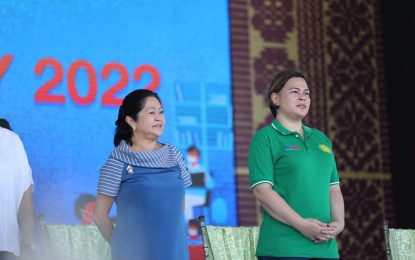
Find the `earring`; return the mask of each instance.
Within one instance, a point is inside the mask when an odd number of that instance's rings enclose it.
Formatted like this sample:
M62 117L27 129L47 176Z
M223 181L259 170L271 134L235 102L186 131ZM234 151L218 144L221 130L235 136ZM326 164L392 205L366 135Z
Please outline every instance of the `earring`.
M136 127L132 127L134 132L135 130L136 132Z
M275 106L279 106L279 103L277 102L276 101Z

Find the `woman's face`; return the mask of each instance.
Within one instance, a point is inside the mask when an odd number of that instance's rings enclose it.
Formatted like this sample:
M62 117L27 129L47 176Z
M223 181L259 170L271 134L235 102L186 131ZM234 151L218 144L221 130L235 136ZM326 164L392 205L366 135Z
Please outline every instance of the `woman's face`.
M156 97L149 97L145 99L145 104L142 110L138 114L138 118L136 122L135 121L136 132L138 135L143 136L150 138L157 138L162 135L164 128L165 122L165 118L163 108L161 104Z
M290 78L282 89L278 94L274 93L272 97L274 102L279 104L279 107L277 116L281 116L297 120L304 118L307 114L309 110L311 101L310 98L310 91L306 82L303 78L299 77Z

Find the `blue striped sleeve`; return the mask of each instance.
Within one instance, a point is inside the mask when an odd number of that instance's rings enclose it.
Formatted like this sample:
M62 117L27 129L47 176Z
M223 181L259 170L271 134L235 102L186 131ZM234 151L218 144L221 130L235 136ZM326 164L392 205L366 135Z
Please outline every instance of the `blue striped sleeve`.
M181 174L180 173L180 178L183 180L184 184L185 187L189 187L192 183L191 176L186 164L180 151L175 147L173 147L173 151L174 157L176 160L179 166Z
M112 157L111 156L100 170L100 175L98 184L97 193L117 197L121 181L121 177L124 163Z

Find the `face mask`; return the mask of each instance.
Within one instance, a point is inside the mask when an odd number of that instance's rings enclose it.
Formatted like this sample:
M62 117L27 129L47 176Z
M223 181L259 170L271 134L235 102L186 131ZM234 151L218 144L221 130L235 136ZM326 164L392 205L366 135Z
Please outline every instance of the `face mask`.
M187 159L188 163L193 164L198 162L198 157L192 156L187 156Z
M197 236L198 235L198 231L197 228L189 228L188 230L188 234L191 236Z

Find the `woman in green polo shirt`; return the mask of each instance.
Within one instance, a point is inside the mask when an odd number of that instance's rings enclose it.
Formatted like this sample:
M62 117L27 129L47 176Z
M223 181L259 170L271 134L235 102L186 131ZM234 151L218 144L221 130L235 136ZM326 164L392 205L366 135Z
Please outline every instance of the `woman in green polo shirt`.
M268 95L269 106L274 118L271 124L257 131L251 141L248 158L250 183L254 193L264 210L256 254L259 260L290 259L339 259L336 237L344 228L344 202L339 183L339 178L331 142L323 132L303 125L302 120L308 113L310 105L310 93L306 77L303 73L295 71L283 71L275 76L269 86Z

